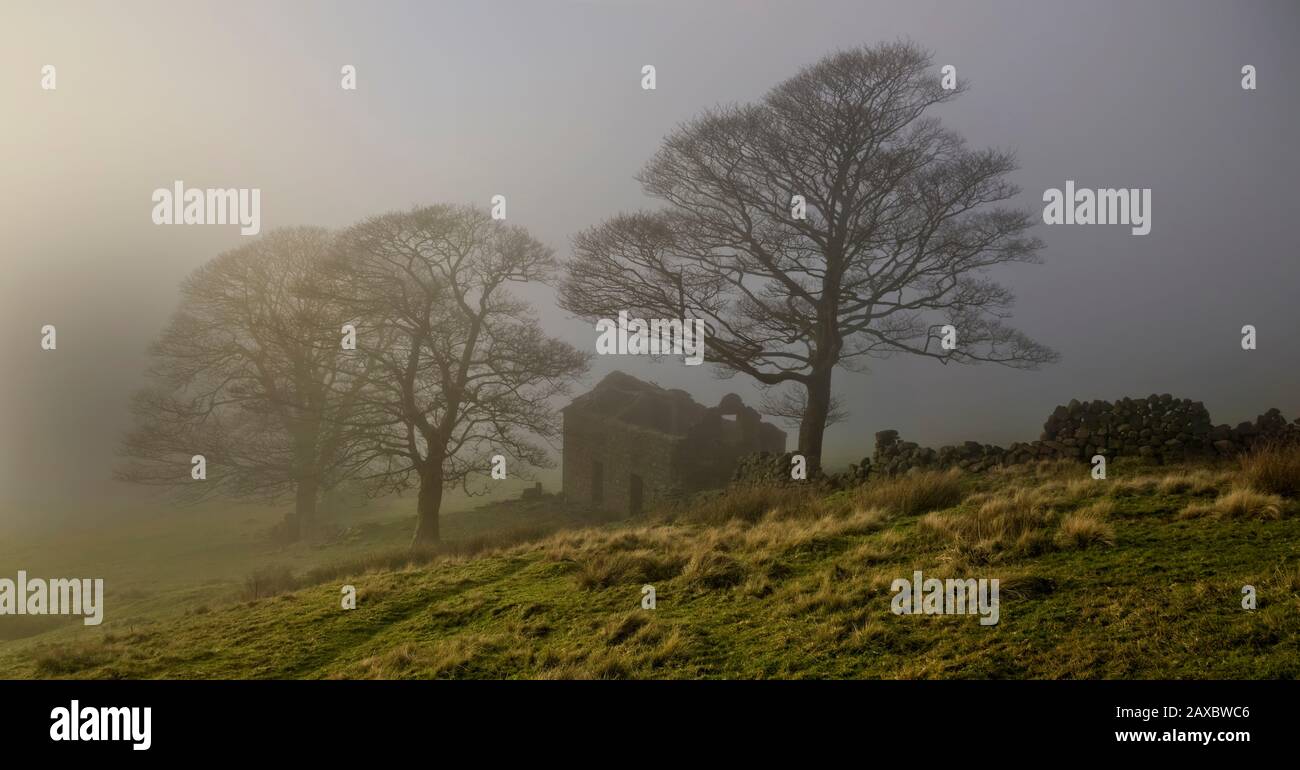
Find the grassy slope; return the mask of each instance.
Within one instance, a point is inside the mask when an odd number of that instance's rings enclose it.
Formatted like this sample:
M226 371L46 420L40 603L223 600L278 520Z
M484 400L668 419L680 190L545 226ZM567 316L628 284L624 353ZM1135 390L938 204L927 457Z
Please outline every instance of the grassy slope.
M1059 479L998 477L962 480L964 501L945 515L972 516L985 497L1017 487L1033 491L1049 525L1033 538L981 550L963 547L913 516L841 496L827 501L756 501L760 507L786 507L756 523L613 525L570 532L473 558L453 558L404 570L364 574L257 601L145 608L116 614L99 629L71 628L0 646L0 676L292 678L307 677L1049 677L1274 678L1300 675L1300 520L1291 509L1280 519L1177 516L1190 502L1212 500L1233 482L1221 473L1210 489L1175 491L1156 486L1167 472L1136 469L1107 481L1067 484ZM1001 623L982 627L975 617L894 616L889 583L915 569L929 576L996 577L1002 580ZM1114 544L1051 545L1060 516L1100 500L1114 505L1105 517ZM341 611L338 587L346 581L358 588L358 609ZM1240 590L1247 583L1259 588L1260 609L1243 611ZM641 585L656 586L658 609L640 610Z
M106 621L100 628L84 628L79 619L55 616L0 616L0 657L30 648L30 642L61 642L102 637L104 629L147 626L227 604L244 593L247 577L268 568L281 568L300 574L325 565L345 564L377 554L405 551L414 527L413 500L396 498L377 503L365 513L354 513L340 526L345 530L323 541L278 547L268 540L268 531L281 520L283 510L265 506L208 504L180 508L155 504L117 511L97 524L76 529L58 525L34 532L6 533L0 540L0 576L12 578L20 568L33 577L96 577L105 579ZM546 531L574 525L574 517L559 512L550 497L537 504L501 503L444 513L442 525L449 541L466 544L486 533L510 532L525 521L530 529Z

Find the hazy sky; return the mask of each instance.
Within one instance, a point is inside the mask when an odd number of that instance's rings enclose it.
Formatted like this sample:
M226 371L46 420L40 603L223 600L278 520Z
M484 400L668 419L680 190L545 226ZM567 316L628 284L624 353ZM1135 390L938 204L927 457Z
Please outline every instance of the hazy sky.
M263 229L304 223L336 227L388 210L438 202L487 202L494 193L508 195L509 217L566 256L572 234L613 214L652 205L632 177L676 124L717 103L751 101L805 65L839 48L908 38L934 51L936 67L952 63L972 90L937 113L973 144L1016 149L1022 205L1040 210L1042 191L1074 179L1080 186L1152 188L1152 232L1136 238L1124 227L1038 226L1046 265L1014 267L1002 275L1020 296L1014 324L1062 353L1062 362L1038 373L897 358L877 363L870 375L838 374L836 390L853 416L827 434L832 462L870 453L873 432L890 427L926 444L1032 440L1052 407L1073 397L1110 399L1164 392L1205 401L1216 422L1241 422L1272 406L1300 416L1300 266L1292 233L1297 215L1300 3L1245 2L915 2L273 2L25 3L5 0L0 11L0 308L6 344L0 376L0 503L41 507L86 490L104 494L130 391L141 382L145 350L175 306L177 282L201 263L242 241L236 227L153 226L151 192L178 179L197 187L260 187ZM729 390L757 402L747 380L716 381L705 367L599 358L588 382L615 368L689 391L710 405ZM582 347L594 345L594 330L554 309L552 293L530 289L549 330ZM39 350L39 328L57 325L58 351ZM1242 352L1239 328L1258 327L1259 350ZM1247 63L1258 69L1258 90L1242 91L1240 69ZM657 65L658 90L640 89L641 65ZM358 67L357 91L338 87L343 64ZM57 91L40 90L44 64L57 66Z

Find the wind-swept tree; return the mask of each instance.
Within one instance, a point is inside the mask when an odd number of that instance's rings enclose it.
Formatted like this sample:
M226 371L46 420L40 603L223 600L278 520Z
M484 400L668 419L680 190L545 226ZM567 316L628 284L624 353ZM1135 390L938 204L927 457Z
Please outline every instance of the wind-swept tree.
M248 244L222 254L196 270L182 285L180 305L160 339L151 347L150 385L135 394L132 407L136 422L120 450L128 461L116 472L117 478L138 483L175 488L183 499L196 500L217 494L272 500L291 495L295 501L294 513L286 517L287 535L295 540L311 527L320 496L356 473L367 459L353 440L348 421L365 380L364 366L340 364L356 352L342 349L341 332L346 313L334 299L342 290L326 286L333 236L321 228L275 230ZM191 457L204 456L208 477L200 482L191 478Z
M1055 359L1055 353L1005 325L1013 294L986 275L989 269L1005 263L1034 262L1041 242L1027 235L1032 215L998 205L1019 193L1005 178L1016 167L1010 152L972 149L926 111L959 95L965 88L943 89L928 54L910 43L897 43L846 51L828 57L773 88L759 103L711 109L674 131L638 176L645 192L667 204L656 211L619 215L577 236L560 292L561 306L586 319L609 318L624 310L641 317L694 317L706 320L708 357L724 376L745 373L766 388L772 413L799 418L798 451L819 463L826 425L838 412L831 392L835 367L861 369L868 358L907 353L956 362L991 362L1028 369ZM956 347L944 349L941 330L950 323L956 332Z
M398 491L413 486L418 488L415 545L439 542L439 516L444 490L457 486L472 493L471 481L488 476L492 455L501 454L516 468L544 466L551 462L543 444L558 434L558 420L550 402L567 391L572 380L586 371L589 355L544 334L527 304L509 292L512 284L550 281L556 268L553 253L523 230L494 220L476 208L439 205L375 217L344 231L338 243L337 280L348 285L346 302L361 334L357 345L374 376L370 378L351 426L368 435L367 450L373 461L366 476L376 490Z

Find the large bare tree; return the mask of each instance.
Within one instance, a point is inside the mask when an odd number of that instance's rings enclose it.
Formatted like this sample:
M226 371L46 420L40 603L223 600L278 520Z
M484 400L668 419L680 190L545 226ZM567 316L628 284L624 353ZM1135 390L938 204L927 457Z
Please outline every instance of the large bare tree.
M642 317L696 317L707 322L707 356L725 377L741 372L762 384L773 413L799 418L798 450L819 463L826 425L838 412L831 389L835 367L861 368L867 358L906 353L959 362L988 361L1026 369L1054 360L1056 353L1003 324L1014 297L986 273L998 264L1036 261L1040 242L1026 234L1034 221L1030 214L999 205L1019 192L1005 177L1016 167L1010 152L973 149L926 111L961 94L963 87L944 90L926 52L907 42L835 53L773 88L759 103L711 109L676 129L638 176L645 192L667 204L659 210L619 215L577 236L560 292L561 306L586 319L609 318L623 310ZM955 326L958 344L951 351L941 346L941 328Z
M368 451L374 461L365 475L375 489L393 491L418 487L415 545L439 542L439 517L444 490L458 486L471 493L470 481L488 477L492 455L501 454L518 471L551 463L545 444L558 434L557 416L550 403L587 369L588 355L543 333L528 304L511 293L510 286L551 280L556 266L552 252L522 229L494 220L477 208L439 205L375 217L350 228L340 236L336 272L348 287L348 304L361 332L358 345L373 373L352 426L369 436Z
M180 307L151 351L150 385L133 396L134 429L125 437L122 452L128 459L115 475L127 481L176 488L184 499L201 499L218 493L273 500L292 495L296 508L286 519L288 538L296 539L311 528L320 496L358 471L368 459L355 442L347 418L359 398L365 375L364 366L340 365L355 352L342 349L341 332L346 312L331 298L343 294L339 288L326 286L333 236L319 227L275 230L245 246L223 253L197 270L182 284ZM207 480L191 479L191 457L203 454L207 467Z

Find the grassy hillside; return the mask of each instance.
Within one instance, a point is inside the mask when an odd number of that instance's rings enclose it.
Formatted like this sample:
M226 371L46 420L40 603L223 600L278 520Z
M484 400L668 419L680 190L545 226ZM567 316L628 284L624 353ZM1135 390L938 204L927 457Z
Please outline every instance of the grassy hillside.
M0 645L0 677L674 677L1289 678L1300 674L1300 526L1295 491L1296 456L1271 465L1172 468L1113 464L1108 480L1092 480L1085 466L1045 465L982 475L919 474L834 493L802 489L748 488L707 496L639 522L575 528L544 536L515 529L514 546L482 540L454 555L400 553L374 543L303 566L284 565L284 594L245 600L230 591L182 601L182 588L127 610L111 606L107 621L96 630L72 626ZM983 627L976 616L901 616L890 613L891 583L919 568L928 577L999 578L1002 620ZM340 585L356 585L358 609L340 609ZM1242 610L1242 586L1257 587L1258 609ZM641 609L642 585L656 587L657 609Z
M75 526L72 511L45 529L0 534L0 575L12 579L19 568L36 577L93 577L105 579L107 614L104 627L85 630L80 620L57 616L0 616L0 656L13 649L14 642L53 630L43 641L98 637L106 627L134 627L222 605L258 592L252 588L284 588L283 574L304 575L314 570L343 568L360 559L371 561L394 553L409 556L408 546L415 527L412 498L377 500L363 509L335 513L309 541L289 545L277 544L274 533L285 511L273 507L211 503L195 506L147 504L115 510L89 525ZM517 540L584 523L588 520L565 511L553 495L529 502L513 500L451 510L442 517L449 550L464 552L482 548L487 534L496 542Z

